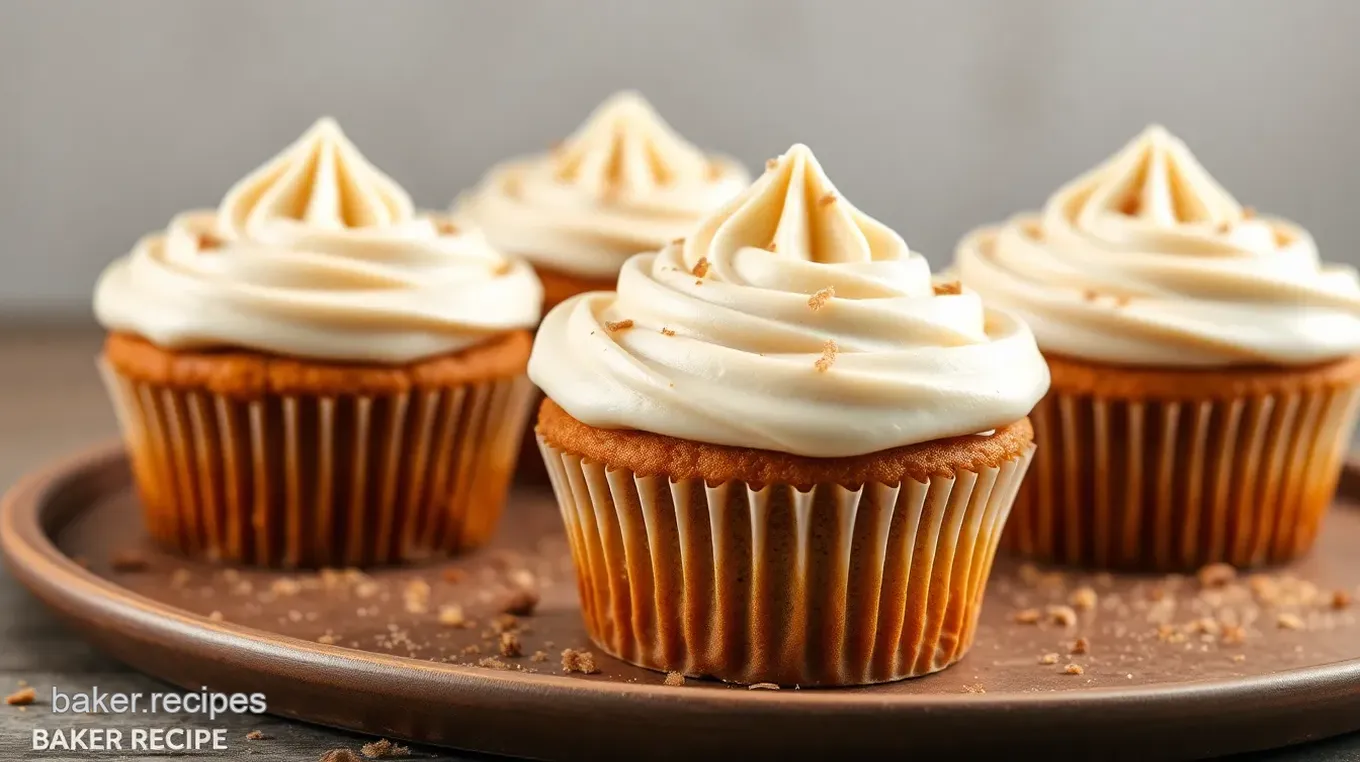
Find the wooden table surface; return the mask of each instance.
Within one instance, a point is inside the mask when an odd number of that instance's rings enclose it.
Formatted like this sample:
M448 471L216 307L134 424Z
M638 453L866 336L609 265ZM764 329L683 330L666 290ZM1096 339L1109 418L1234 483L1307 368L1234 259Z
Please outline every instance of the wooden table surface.
M175 691L173 687L133 671L95 651L33 599L0 566L0 696L18 689L21 680L38 689L39 703L23 708L0 705L0 760L140 760L174 756L290 762L311 762L334 748L356 749L374 739L263 716L228 716L212 722L168 716L149 723L144 715L56 716L49 713L47 696L54 687L61 691L156 692ZM116 435L115 422L92 365L101 339L93 328L0 329L0 487L7 487L37 465ZM176 754L31 751L34 728L226 727L229 751ZM1323 761L1360 760L1360 734L1238 759L1289 761ZM431 760L487 760L491 757L416 747L409 758ZM258 729L266 738L250 741L245 736ZM1060 739L1055 739L1055 752L1061 748Z

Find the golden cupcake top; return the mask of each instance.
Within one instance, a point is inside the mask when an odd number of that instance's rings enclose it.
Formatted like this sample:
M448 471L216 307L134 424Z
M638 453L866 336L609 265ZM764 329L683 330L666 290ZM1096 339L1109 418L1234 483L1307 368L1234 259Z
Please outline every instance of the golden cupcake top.
M733 159L703 152L675 132L641 95L627 90L609 98L571 135L547 153L509 161L492 169L479 186L456 202L455 214L484 228L495 245L547 268L582 277L611 280L629 255L662 247L666 242L687 232L698 220L740 191L750 179L744 168Z
M1047 369L1026 326L1006 314L985 309L976 294L955 288L935 288L927 262L896 233L843 198L806 145L794 145L743 193L702 221L688 237L628 260L620 273L617 293L591 292L566 301L545 316L530 361L530 377L569 415L593 427L635 429L696 441L816 457L854 456L947 437L989 431L1023 419L1048 388Z
M541 309L542 289L528 265L501 255L477 230L458 227L443 217L418 212L407 193L360 154L333 120L323 118L289 147L229 189L217 210L188 212L175 217L165 231L145 237L129 255L112 263L101 276L95 295L95 315L107 329L138 335L165 349L232 347L311 359L396 364L459 350L512 330L533 327Z
M1044 350L1091 361L1149 366L1305 365L1360 353L1360 280L1353 268L1323 264L1309 233L1287 221L1260 216L1243 205L1211 176L1182 141L1157 125L1148 128L1115 155L1054 193L1040 214L1022 214L1004 224L974 231L958 246L957 266L964 283L997 305L1014 311L1030 324Z

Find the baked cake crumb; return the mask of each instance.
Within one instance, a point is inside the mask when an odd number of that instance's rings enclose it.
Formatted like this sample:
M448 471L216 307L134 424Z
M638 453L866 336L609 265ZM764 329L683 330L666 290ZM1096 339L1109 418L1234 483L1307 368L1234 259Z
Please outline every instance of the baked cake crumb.
M146 557L139 552L132 550L125 550L117 552L111 559L111 567L113 571L121 573L134 573L146 571L150 565Z
M333 749L326 752L320 757L319 762L363 762L362 758L353 752L347 749Z
M1089 653L1090 645L1088 639L1084 637L1079 637L1070 645L1069 654L1076 655L1083 655Z
M438 612L438 620L439 624L450 627L465 627L468 623L462 607L456 604L447 605L441 606Z
M698 278L703 278L709 270L710 264L706 257L700 257L693 267L691 273Z
M561 654L561 662L563 671L567 673L595 674L599 671L592 652L588 651L580 651L568 648L563 650Z
M403 757L409 755L409 748L395 743L387 739L380 739L379 741L367 743L361 747L360 752L363 756L372 759Z
M838 351L838 347L835 341L828 339L825 343L823 347L822 355L814 364L815 369L819 372L825 372L831 368L835 361Z
M1197 577L1202 587L1209 588L1217 588L1222 587L1235 580L1237 575L1236 570L1233 566L1225 563L1212 563L1201 568L1197 573Z
M1080 675L1084 674L1084 667L1074 663L1068 663L1064 669L1064 673L1070 675Z
M529 587L522 587L513 593L509 597L503 604L500 613L517 616L531 616L540 600L539 592Z
M497 670L510 670L514 668L511 665L504 662L495 656L490 656L480 659L477 663L478 667Z
M546 651L538 650L533 653L530 659L535 662L545 662L549 660L549 655Z
M1050 605L1047 610L1047 614L1052 622L1065 627L1069 627L1075 625L1078 619L1075 611L1072 607L1064 605Z
M19 690L7 696L4 702L8 705L15 706L27 706L33 704L37 698L36 690L32 687L24 687Z
M1044 665L1053 665L1057 663L1059 659L1059 655L1056 653L1048 653L1043 655L1039 659L1039 664Z
M259 730L252 730L245 735L246 740L254 741L261 740L265 740L266 738L265 734Z
M771 682L760 682L748 686L748 690L780 690L780 686L778 684Z
M1300 630L1305 628L1305 621L1295 613L1285 612L1279 614L1277 618L1277 624L1281 629L1296 630Z
M626 330L633 327L634 322L631 318L618 321L605 321L605 328L611 332L616 332Z
M808 305L811 310L817 311L824 307L835 295L835 290L833 286L829 286L821 289L812 295L808 300Z
M1242 663L1246 661L1246 654L1236 654L1231 657L1232 661L1236 663Z
M1348 607L1351 602L1351 596L1347 591L1339 589L1333 592L1330 600L1330 604L1333 609L1343 609Z
M522 646L519 638L517 634L513 632L504 632L500 634L499 651L501 656L513 658L522 656Z
M679 686L683 686L686 682L683 674L676 671L671 671L666 674L664 681L664 685L674 687Z
M1088 586L1083 586L1074 591L1070 597L1070 602L1073 607L1078 610L1089 610L1096 607L1098 600L1098 596L1094 589Z
M666 336L675 336L676 332L674 330L664 327L663 326L660 330L661 333Z
M1023 624L1037 624L1041 618L1041 613L1038 609L1032 608L1017 611L1013 618L1015 622Z
M1224 625L1221 630L1220 641L1225 644L1242 644L1246 639L1246 632L1244 628L1238 625Z

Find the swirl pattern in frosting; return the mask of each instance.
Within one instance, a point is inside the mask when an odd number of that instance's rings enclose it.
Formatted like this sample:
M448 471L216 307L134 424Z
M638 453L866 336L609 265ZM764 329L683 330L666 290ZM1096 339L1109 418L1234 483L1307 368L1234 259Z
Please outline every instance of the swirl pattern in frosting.
M1041 214L1019 216L1004 224L974 231L961 242L955 259L963 283L1028 322L1044 351L1094 362L1152 367L1296 366L1338 359L1360 352L1360 280L1353 268L1322 264L1311 236L1287 221L1257 217L1214 180L1180 140L1154 124L1113 157L1053 194Z
M493 168L479 186L455 202L455 215L484 229L495 246L544 267L584 278L612 279L629 255L656 250L672 239L688 232L699 220L742 190L750 180L746 170L732 158L705 154L674 132L639 94L623 91L604 102L571 137L547 154L514 160Z
M696 441L818 457L852 456L996 428L1023 419L1048 388L1047 369L1026 326L1005 314L984 309L975 293L936 293L925 258L909 249L900 236L842 199L809 150L796 144L747 190L703 222L689 238L629 259L620 273L617 293L594 292L574 297L550 311L540 329L530 361L530 377L565 411L590 426L641 430Z
M233 347L311 359L397 365L468 347L506 331L533 327L541 311L542 288L528 264L503 257L476 229L461 229L443 218L418 213L404 190L369 163L330 119L323 119L285 151L232 187L216 211L186 212L173 220L166 231L143 238L129 255L112 263L101 276L95 295L95 313L105 328L134 333L166 349Z

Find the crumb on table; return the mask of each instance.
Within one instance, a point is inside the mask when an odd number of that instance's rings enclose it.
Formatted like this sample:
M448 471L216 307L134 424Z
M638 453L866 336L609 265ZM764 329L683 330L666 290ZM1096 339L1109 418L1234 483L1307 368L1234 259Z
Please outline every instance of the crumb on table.
M359 751L363 756L372 759L379 759L409 756L410 751L408 747L399 745L387 739L381 739L377 741L364 744Z
M17 706L26 706L35 703L37 696L34 687L23 687L17 691L7 696L4 702L8 705Z
M561 662L563 671L567 673L594 674L599 672L592 652L567 648L561 652Z

